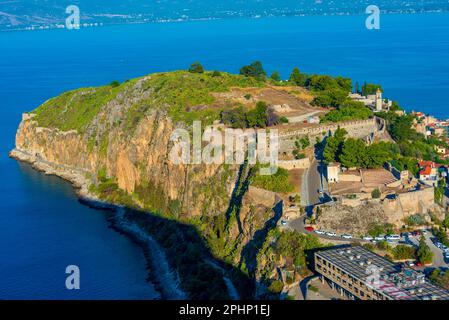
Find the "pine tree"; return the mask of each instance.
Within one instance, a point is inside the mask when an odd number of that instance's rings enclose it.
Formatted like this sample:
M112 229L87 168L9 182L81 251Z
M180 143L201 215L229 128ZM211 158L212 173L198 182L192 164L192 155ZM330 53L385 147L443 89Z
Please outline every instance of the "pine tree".
M302 74L301 73L298 67L294 68L290 76L289 81L293 84L297 86L305 86L306 76Z
M282 80L281 79L280 75L278 71L274 71L271 76L270 78L273 80L278 82Z

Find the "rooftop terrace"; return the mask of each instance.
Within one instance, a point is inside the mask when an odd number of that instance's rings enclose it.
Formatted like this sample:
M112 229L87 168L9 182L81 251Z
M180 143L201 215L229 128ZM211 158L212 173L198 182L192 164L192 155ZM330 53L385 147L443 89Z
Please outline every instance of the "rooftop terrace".
M377 291L385 295L394 300L449 300L449 291L429 283L426 279L424 274L409 268L404 268L400 265L392 262L360 246L355 247L341 248L319 251L315 255L327 261L351 277L352 277L369 285L368 279L373 269L377 270L379 277L378 282L370 285L375 286Z

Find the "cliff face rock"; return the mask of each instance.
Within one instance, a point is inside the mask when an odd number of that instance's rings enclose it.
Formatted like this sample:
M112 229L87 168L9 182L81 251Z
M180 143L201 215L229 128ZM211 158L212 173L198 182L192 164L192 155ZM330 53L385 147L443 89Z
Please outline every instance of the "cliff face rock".
M220 110L214 107L214 97L209 93L226 91L230 86L243 87L258 87L257 81L243 77L224 74L214 79L209 75L193 75L182 71L168 74L158 74L125 82L118 87L112 86L74 90L49 100L32 112L24 114L16 135L16 148L11 152L11 156L31 163L37 168L49 174L55 174L73 182L79 189L80 195L87 198L97 199L151 212L158 212L161 216L196 224L213 255L236 266L245 265L250 272L256 270L255 255L269 229L274 227L276 222L275 197L249 191L251 167L245 165L174 164L169 157L173 144L170 139L174 129L183 128L190 132L192 120L201 120L203 127L218 118Z
M191 281L191 271L195 270L197 280L205 275L204 268L209 268L198 257L203 256L205 261L214 257L243 271L243 276L233 270L231 273L243 297L255 297L251 290L254 279L258 280L257 254L265 242L268 234L276 225L282 213L282 201L273 193L251 187L253 168L246 163L241 165L215 164L174 164L169 157L174 144L170 140L174 130L182 128L192 133L192 121L202 120L202 128L220 118L220 111L225 107L237 107L232 99L219 101L221 94L236 88L254 90L265 85L256 79L222 73L219 77L208 74L192 74L180 71L171 73L153 75L128 81L118 86L113 85L96 88L85 88L71 91L49 100L32 112L24 114L16 135L16 148L9 154L13 157L31 163L34 167L47 173L57 175L72 182L79 190L80 195L85 198L97 199L131 208L128 214L150 233L164 235L155 239L170 253L171 268L179 268L182 287L193 295L206 291L207 282ZM202 240L192 240L196 231ZM142 211L156 213L149 218Z
M58 166L61 175L68 170L90 180L92 185L100 188L106 197L112 187L122 191L121 199L126 195L129 201L137 204L144 208L162 212L171 210L176 217L182 215L188 217L204 214L215 215L226 211L236 182L239 167L230 165L185 165L173 164L168 157L173 145L169 139L176 128L191 130L192 120L201 120L203 127L218 118L220 110L213 107L214 101L213 92L227 91L231 87L256 87L261 84L253 79L223 73L219 78L204 74L193 74L181 72L156 74L127 81L119 86L113 85L95 88L85 88L67 92L46 102L30 114L25 114L16 135L16 151L11 155L24 158L42 166Z
M444 219L444 211L434 202L434 188L424 187L420 190L402 193L393 199L373 200L365 201L355 206L351 206L339 204L332 206L322 206L317 221L317 226L323 230L332 230L342 234L347 233L357 235L366 235L373 225L380 225L388 223L399 229L406 224L407 218L415 215L419 215L428 221L431 220L430 214L434 214L438 219Z
M63 132L57 129L41 128L32 115L25 115L19 127L16 137L16 156L25 155L33 158L33 162L50 165L63 171L72 171L91 179L90 183L95 184L99 170L105 169L107 177L113 177L119 188L132 195L138 186L149 184L161 192L160 197L165 200L161 203L164 207L168 207L170 201L179 201L182 205L182 213L191 216L203 214L204 195L198 193L208 182L210 187L214 184L219 184L222 188L222 194L208 199L208 213L215 214L221 213L226 211L236 178L236 171L228 170L225 177L223 166L217 165L210 166L200 165L176 165L171 162L168 155L171 149L170 136L174 129L172 122L166 115L159 111L155 111L140 122L136 128L132 137L124 136L119 127L109 131L107 135L108 145L104 151L99 147L89 147L89 137L73 131Z
M388 220L388 216L380 203L369 203L354 207L341 205L337 205L326 207L322 207L317 220L317 228L322 230L339 232L337 233L342 234L366 235L372 225L384 224Z

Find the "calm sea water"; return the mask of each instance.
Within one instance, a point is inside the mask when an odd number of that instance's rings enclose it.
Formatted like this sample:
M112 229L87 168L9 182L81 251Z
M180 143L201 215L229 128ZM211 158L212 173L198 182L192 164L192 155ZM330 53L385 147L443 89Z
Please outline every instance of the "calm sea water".
M64 91L82 86L102 85L115 80L124 80L157 71L185 69L192 61L200 60L206 68L237 72L241 66L254 60L261 60L268 71L278 70L286 78L293 67L299 66L303 72L349 76L361 82L366 81L382 84L388 97L398 100L406 109L418 109L445 118L449 117L447 94L449 90L449 14L428 14L424 15L391 15L382 17L382 28L378 31L368 31L364 26L365 16L276 18L253 20L232 20L144 25L115 26L75 31L57 30L29 32L0 33L0 182L0 299L21 298L130 298L150 299L157 296L152 285L145 282L146 275L145 262L140 249L127 239L107 227L106 213L89 209L78 203L71 186L58 178L45 176L7 157L7 152L14 147L14 136L22 112L32 110L47 99ZM65 289L65 266L75 264L81 268L81 290L74 292Z

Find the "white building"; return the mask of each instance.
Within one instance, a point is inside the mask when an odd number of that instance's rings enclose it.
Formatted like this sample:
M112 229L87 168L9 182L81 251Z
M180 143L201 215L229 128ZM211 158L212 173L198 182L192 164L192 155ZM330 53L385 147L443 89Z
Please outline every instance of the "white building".
M387 111L391 108L392 104L392 101L388 100L384 101L382 97L382 92L379 88L376 93L376 94L366 96L366 97L361 95L358 93L350 93L349 96L352 100L364 103L365 106L370 108L375 112L380 112L385 110Z
M327 175L328 183L337 183L339 182L340 164L338 163L330 163L327 167Z

